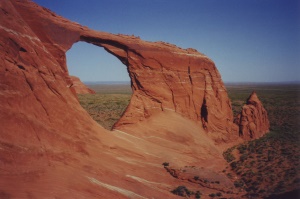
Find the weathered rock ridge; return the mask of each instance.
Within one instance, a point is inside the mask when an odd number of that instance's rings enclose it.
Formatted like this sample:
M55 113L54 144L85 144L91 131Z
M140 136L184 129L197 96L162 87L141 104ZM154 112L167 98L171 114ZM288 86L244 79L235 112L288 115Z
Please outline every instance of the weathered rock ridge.
M265 133L269 131L270 126L267 113L257 95L254 91L249 97L246 102L246 103L243 107L241 112L234 121L239 125L239 130L240 136L247 140L258 138L265 134Z
M94 94L97 93L93 90L87 87L80 79L81 78L79 78L75 76L70 76L72 82L72 86L71 84L70 88L73 88L77 94Z
M51 54L51 62L55 61L55 64L42 65L46 70L52 68L52 73L49 74L48 78L44 78L46 85L55 76L59 76L69 87L72 83L68 74L65 54L75 42L82 41L105 48L108 52L114 55L127 67L131 80L133 92L131 101L124 115L115 126L116 128L126 124L133 124L151 116L154 113L158 111L173 111L197 122L204 127L207 132L221 132L225 135L220 137L221 133L217 136L221 139L228 139L233 132L237 132L237 128L233 126L233 117L230 102L228 98L227 93L218 71L214 64L209 58L193 49L182 49L173 45L162 42L147 42L135 37L122 35L115 35L103 32L96 32L80 25L66 20L45 9L34 6L26 1L22 2L17 1L13 1L14 6L22 18L22 22L26 24L30 28L18 30L15 33L20 34L31 42L42 43L43 53ZM39 64L32 65L29 60L23 64L25 68L35 66L37 70L41 70ZM9 24L4 24L2 30L10 30ZM41 55L31 54L31 58L37 56L42 60ZM28 55L28 50L25 46L21 46L26 50Z
M180 198L170 193L170 190L183 182L170 176L160 164L168 161L174 168L193 167L196 173L202 171L213 172L221 181L234 185L222 172L227 163L222 156L222 150L219 143L240 141L238 127L234 122L229 99L219 73L214 64L209 58L193 49L182 49L173 45L161 42L147 42L134 37L95 31L65 19L48 10L28 0L0 0L0 164L0 196L5 198ZM67 69L65 52L77 41L84 41L104 48L119 59L128 69L133 91L132 99L123 116L115 126L114 131L108 131L97 124L79 104ZM205 186L201 191L207 197L211 190ZM189 187L195 190L200 186L184 182ZM222 192L225 197L227 192Z

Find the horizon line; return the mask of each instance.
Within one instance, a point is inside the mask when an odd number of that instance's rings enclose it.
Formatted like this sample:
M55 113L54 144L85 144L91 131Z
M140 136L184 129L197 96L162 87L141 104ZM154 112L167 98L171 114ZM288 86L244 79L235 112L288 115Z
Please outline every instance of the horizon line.
M265 82L259 81L224 81L224 84L300 84L300 80L298 81L269 81ZM122 80L118 81L117 80L109 81L104 81L99 80L95 81L81 81L85 84L113 84L124 83L129 84L131 83L130 79L129 81Z

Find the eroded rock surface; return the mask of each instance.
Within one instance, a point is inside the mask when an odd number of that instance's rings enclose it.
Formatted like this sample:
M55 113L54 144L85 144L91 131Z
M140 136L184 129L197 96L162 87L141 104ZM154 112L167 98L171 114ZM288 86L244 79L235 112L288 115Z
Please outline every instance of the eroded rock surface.
M214 139L224 140L228 139L234 130L237 135L237 128L233 126L233 117L230 102L225 88L220 75L212 60L193 49L182 49L174 45L162 42L146 42L136 37L123 35L116 35L103 32L97 32L62 18L47 10L26 1L12 1L15 8L22 20L21 29L16 32L23 35L24 39L30 40L30 43L35 42L35 45L42 50L43 54L50 54L51 57L41 57L41 52L39 55L31 54L29 58L39 57L38 59L44 61L50 59L49 64L35 64L37 68L45 67L46 70L52 70L48 77L59 76L65 84L70 85L71 83L67 70L65 53L76 41L84 41L104 48L110 53L116 56L128 69L132 84L133 92L131 101L124 115L115 126L116 127L128 124L134 124L147 118L159 111L174 111L190 119L199 122L209 133L219 132ZM36 62L36 58L28 62L24 63L25 67L33 67L31 61ZM16 29L9 24L3 24L3 28L10 29ZM49 79L44 78L47 84ZM25 50L27 46L23 46Z
M147 42L135 37L95 31L65 19L48 10L28 0L0 0L0 160L0 194L8 198L173 198L177 197L170 193L171 187L178 186L181 182L169 175L162 167L162 162L170 162L174 167L195 166L221 172L227 164L222 156L222 150L215 144L238 140L238 127L234 123L229 99L219 73L214 64L209 58L193 49L182 49L174 45L161 42ZM72 81L67 70L65 53L77 41L84 41L104 48L119 59L128 69L133 91L132 99L124 115L116 125L113 132L106 130L97 124L80 105L72 89ZM189 185L196 189L199 185ZM222 174L219 178L227 178Z
M80 79L81 78L79 78L75 76L70 76L71 79L73 83L71 86L73 89L74 87L75 92L78 94L94 94L97 93L93 90L87 87Z
M267 132L269 131L270 126L267 112L264 108L256 93L254 91L249 97L246 102L246 103L243 107L241 112L234 121L239 125L239 130L240 136L244 137L243 138L248 140L261 137L263 135Z

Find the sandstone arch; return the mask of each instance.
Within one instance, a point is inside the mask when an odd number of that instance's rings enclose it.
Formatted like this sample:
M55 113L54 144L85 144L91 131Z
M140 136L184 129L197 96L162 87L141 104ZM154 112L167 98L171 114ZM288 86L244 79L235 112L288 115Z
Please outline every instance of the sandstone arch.
M238 137L237 125L233 124L233 119L230 102L220 75L213 62L206 56L192 49L182 49L176 46L162 42L147 42L135 37L94 31L56 15L47 9L43 8L28 0L1 0L0 5L0 138L0 186L2 195L17 198L29 197L34 198L56 197L61 198L121 198L136 197L175 198L170 192L170 187L177 187L182 181L171 177L168 173L163 172L162 163L167 162L177 167L196 166L205 172L222 171L227 164L222 156L222 148L215 144L233 141ZM65 53L76 41L83 41L103 47L109 52L119 58L128 68L133 90L133 97L126 112L116 125L116 130L112 132L104 129L95 122L89 116L80 106L70 87L72 83L67 69ZM216 172L223 184L228 182L227 176L221 172ZM230 181L228 186L224 186L224 193L227 193L226 187L235 187ZM199 188L198 183L194 188Z
M43 45L44 51L50 53L57 62L57 66L51 66L55 71L54 75L60 75L68 85L72 84L67 71L65 52L76 42L81 41L89 43L103 48L118 58L127 67L131 80L131 84L133 91L132 99L125 113L116 125L116 127L120 127L126 124L133 124L144 119L149 117L158 111L174 111L190 119L198 122L200 126L204 126L207 132L213 133L218 131L220 139L227 139L232 135L237 135L237 128L233 123L233 118L230 101L220 75L213 62L206 56L193 49L182 49L174 45L162 42L147 42L133 36L120 35L114 35L109 33L93 31L76 23L71 22L58 16L46 9L33 6L26 2L14 2L14 7L17 9L25 23L32 29L31 38L37 38ZM201 120L201 108L205 100L207 115L205 120ZM41 15L41 12L46 14Z

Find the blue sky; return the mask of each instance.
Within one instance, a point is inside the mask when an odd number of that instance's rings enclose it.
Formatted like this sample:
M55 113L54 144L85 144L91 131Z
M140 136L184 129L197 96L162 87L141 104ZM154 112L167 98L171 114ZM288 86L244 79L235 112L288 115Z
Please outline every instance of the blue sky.
M50 9L56 13L71 20L93 29L113 33L119 33L140 36L141 39L149 41L165 41L184 48L192 47L205 54L214 61L222 76L224 82L267 82L300 81L300 1L296 0L87 0L32 0L35 2ZM127 70L121 62L101 48L80 42L74 45L67 53L67 63L71 74L78 76L84 81L129 81Z

